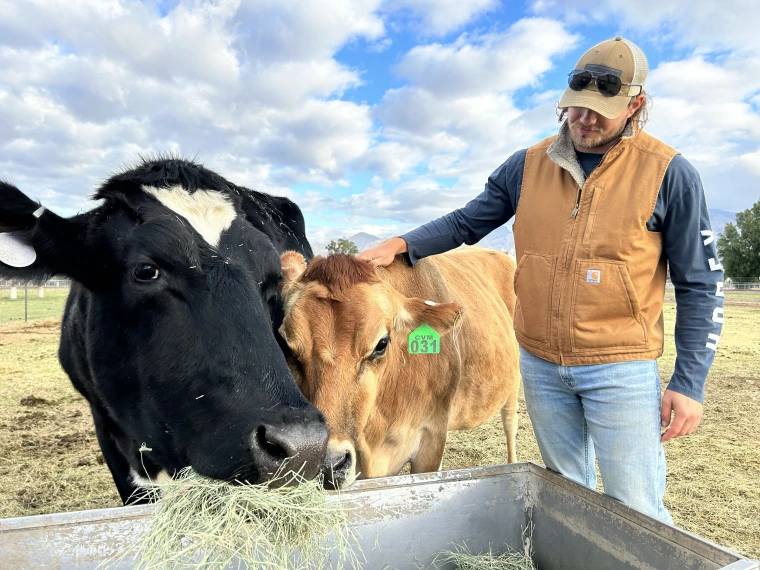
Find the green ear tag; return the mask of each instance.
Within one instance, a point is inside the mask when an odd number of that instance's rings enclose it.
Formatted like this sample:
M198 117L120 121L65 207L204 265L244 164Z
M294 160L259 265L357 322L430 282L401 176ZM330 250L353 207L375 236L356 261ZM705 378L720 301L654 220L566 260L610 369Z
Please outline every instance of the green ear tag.
M408 338L408 350L409 354L436 354L440 353L440 336L434 329L424 322L418 328L411 332Z

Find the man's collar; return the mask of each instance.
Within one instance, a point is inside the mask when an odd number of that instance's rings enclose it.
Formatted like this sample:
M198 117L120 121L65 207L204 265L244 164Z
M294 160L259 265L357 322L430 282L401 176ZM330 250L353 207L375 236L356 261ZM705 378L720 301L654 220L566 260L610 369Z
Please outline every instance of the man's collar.
M546 152L548 157L559 166L569 172L579 187L583 185L585 181L585 174L578 160L572 140L567 119L562 124L556 138L548 147Z
M586 177L584 172L578 160L567 119L565 120L560 127L557 137L548 147L546 152L548 157L559 166L569 172L580 188L584 184ZM626 126L621 135L621 140L630 140L634 138L640 130L636 121L628 121Z

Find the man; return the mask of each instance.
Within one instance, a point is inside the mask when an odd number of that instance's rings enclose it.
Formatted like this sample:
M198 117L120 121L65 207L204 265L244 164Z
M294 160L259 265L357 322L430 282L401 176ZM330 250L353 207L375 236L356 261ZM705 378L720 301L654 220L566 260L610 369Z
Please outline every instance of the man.
M512 156L490 176L483 193L462 208L358 255L376 265L388 265L397 254L404 254L412 265L421 258L477 241L515 215L514 232L517 257L515 329L521 348L521 366L527 407L546 467L592 488L596 486L594 462L597 457L606 493L651 516L673 524L662 500L665 488L665 461L662 442L692 433L702 418L705 380L717 347L722 321L723 274L717 256L699 173L678 152L641 130L646 108L645 82L648 66L643 51L630 41L617 37L590 48L569 75L568 86L558 104L563 122L558 134ZM668 264L677 302L675 341L677 352L675 371L662 398L656 359L662 354L664 330L662 311Z

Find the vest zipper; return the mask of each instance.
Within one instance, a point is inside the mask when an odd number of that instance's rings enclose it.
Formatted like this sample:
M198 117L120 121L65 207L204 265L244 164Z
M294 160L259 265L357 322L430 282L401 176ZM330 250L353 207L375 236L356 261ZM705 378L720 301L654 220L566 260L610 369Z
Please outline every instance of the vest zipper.
M594 167L585 180L587 181L592 175L595 170L599 168L604 161L607 155L617 144L621 140L619 139L614 145L605 151L598 165ZM571 214L571 217L575 218L579 210L580 201L581 197L582 186L580 186L578 192L576 203L574 208Z
M571 214L571 218L573 218L573 220L567 248L566 249L564 266L566 270L567 267L569 254L572 244L573 246L572 239L574 233L575 217L576 219L579 209L580 202L582 191L582 186L580 186L578 190L576 204Z
M574 208L571 214L571 217L574 218L576 217L579 210L580 199L581 199L582 186L580 186L578 191L576 203Z
M561 363L564 364L563 358L561 326L559 319L561 312L564 284L567 277L567 272L570 249L574 246L572 239L574 234L575 219L578 213L582 190L582 186L579 186L576 203L571 215L572 222L570 234L565 252L563 267L563 277L559 292L555 317L558 326L557 333L558 333L557 344L560 355Z

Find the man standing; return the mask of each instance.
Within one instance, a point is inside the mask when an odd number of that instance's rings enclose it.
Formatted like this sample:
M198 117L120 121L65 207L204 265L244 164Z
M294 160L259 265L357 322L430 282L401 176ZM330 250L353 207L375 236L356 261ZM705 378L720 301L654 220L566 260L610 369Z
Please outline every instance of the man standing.
M527 407L543 460L548 467L592 488L596 487L595 461L597 457L606 493L651 516L672 524L662 500L665 488L665 460L662 441L691 433L701 421L706 377L713 360L723 320L723 280L700 178L694 167L670 147L641 130L647 113L644 85L648 69L646 57L637 45L619 36L590 48L568 76L568 86L559 102L562 124L558 134L511 156L489 178L483 193L460 209L358 255L376 265L389 265L397 254L404 254L409 262L477 241L513 217L517 260L515 330L521 349L520 363ZM676 294L677 312L675 338L677 353L675 371L662 398L656 360L664 348L663 302L668 266Z

